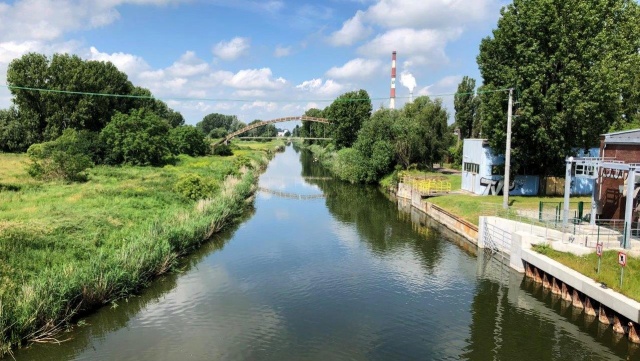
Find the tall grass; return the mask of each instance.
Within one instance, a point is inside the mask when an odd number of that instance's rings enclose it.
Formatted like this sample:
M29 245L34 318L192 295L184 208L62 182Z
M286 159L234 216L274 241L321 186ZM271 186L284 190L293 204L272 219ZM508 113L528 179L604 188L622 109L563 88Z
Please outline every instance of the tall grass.
M0 154L0 164L11 161L12 167L0 166L0 184L14 184L16 189L0 188L0 356L15 346L31 340L51 340L74 314L85 312L138 290L154 277L171 269L176 263L177 258L193 249L242 215L255 188L256 176L264 167L275 148L275 143L240 145L231 157L180 157L176 165L161 168L141 167L97 167L89 170L89 181L81 184L45 183L29 180L24 167L25 156ZM217 185L218 192L210 199L195 201L184 198L173 191L173 186L184 174L196 174Z

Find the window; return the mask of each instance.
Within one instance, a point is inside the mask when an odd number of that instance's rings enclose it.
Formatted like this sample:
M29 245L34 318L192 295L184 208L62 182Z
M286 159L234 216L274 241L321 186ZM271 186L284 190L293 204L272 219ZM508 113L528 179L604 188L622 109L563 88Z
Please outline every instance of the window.
M473 163L464 163L464 171L474 173L479 173L479 164Z

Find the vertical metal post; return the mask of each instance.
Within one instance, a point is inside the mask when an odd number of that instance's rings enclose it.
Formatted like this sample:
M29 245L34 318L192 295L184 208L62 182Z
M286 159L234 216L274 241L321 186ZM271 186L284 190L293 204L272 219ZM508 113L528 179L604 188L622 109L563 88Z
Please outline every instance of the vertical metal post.
M624 243L623 248L627 249L631 248L630 242L633 216L633 204L635 184L635 168L630 168L628 172L627 183L626 197L625 218L625 230Z
M563 228L567 226L568 221L569 207L569 201L571 186L571 172L573 161L573 157L569 157L566 161L565 185L564 190L564 196L563 219Z
M505 170L503 190L503 209L508 209L509 205L508 204L509 191L510 179L510 164L511 142L512 113L513 103L513 88L509 88L509 92L507 122L507 137L506 141L505 162Z

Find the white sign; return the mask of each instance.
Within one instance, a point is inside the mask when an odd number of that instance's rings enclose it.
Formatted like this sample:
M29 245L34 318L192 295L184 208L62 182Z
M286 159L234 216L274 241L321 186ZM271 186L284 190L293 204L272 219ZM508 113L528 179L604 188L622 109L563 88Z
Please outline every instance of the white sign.
M626 266L627 255L625 253L621 252L619 252L618 255L618 261L621 266L624 267Z

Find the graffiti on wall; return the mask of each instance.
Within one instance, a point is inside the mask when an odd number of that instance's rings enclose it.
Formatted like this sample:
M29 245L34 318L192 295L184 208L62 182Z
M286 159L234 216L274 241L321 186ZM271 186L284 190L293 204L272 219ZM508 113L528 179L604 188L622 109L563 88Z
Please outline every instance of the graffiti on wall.
M482 195L500 195L503 193L504 183L504 178L496 179L484 178L480 178L480 185L486 187ZM511 183L509 187L509 192L514 190L523 186L523 181L518 179L514 179Z

